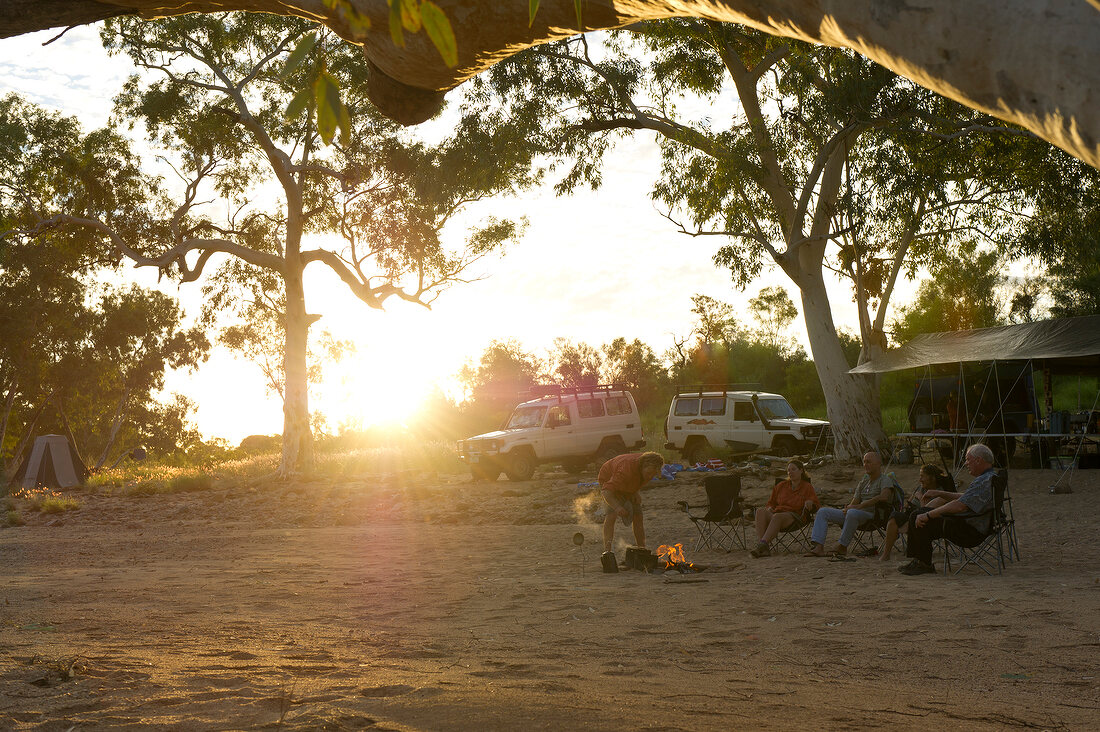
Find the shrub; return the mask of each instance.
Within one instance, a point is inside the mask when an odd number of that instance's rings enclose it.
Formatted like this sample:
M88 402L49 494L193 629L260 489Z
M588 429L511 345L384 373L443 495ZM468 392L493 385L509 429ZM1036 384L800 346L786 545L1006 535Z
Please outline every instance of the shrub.
M53 495L38 494L30 498L30 509L49 514L59 513L71 510L75 510L81 508L81 503L75 499L63 496Z

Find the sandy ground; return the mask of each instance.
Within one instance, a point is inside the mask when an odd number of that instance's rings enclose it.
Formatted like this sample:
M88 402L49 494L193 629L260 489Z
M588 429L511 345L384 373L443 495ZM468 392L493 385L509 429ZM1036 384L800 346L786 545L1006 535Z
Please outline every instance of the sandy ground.
M744 552L693 551L696 531L675 504L704 496L696 474L644 491L649 544L684 542L690 560L722 569L688 577L600 572L594 494L563 473L542 474L528 483L471 483L466 476L391 475L347 483L307 483L149 497L107 497L78 492L83 508L55 516L31 514L26 526L0 530L0 729L92 730L109 729L576 729L597 730L822 729L1100 729L1100 471L1076 473L1071 494L1050 495L1057 472L1015 470L1011 479L1022 560L993 578L969 570L958 576L905 577L873 558L838 564L791 554L756 560ZM827 503L844 504L854 471L824 469L814 479ZM772 477L746 478L745 497L762 504ZM914 468L897 471L907 490L916 484ZM571 541L578 530L588 539L580 548Z

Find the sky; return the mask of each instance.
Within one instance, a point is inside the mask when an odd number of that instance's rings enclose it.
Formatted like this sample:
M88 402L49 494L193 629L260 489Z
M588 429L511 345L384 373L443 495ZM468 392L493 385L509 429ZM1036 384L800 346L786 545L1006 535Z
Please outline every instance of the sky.
M529 223L523 238L502 256L480 261L472 272L482 279L450 288L428 309L402 302L390 304L383 313L366 307L320 266L307 270L307 308L324 316L315 327L356 343L356 354L327 369L324 383L311 388L311 409L325 413L330 428L400 418L414 409L416 396L427 394L435 383L455 395L455 375L465 362L475 362L492 340L515 339L539 356L557 336L598 346L619 336L644 341L659 355L693 328L692 295L701 294L733 304L740 313L763 286L784 285L798 305L797 292L777 269L768 270L744 292L736 291L726 271L716 268L710 260L719 243L714 237L692 238L680 233L654 206L647 195L659 172L659 151L652 134L622 142L605 159L604 184L598 191L582 190L569 197L557 197L548 186L517 197L480 203L470 216L526 217ZM0 40L0 95L15 91L33 102L79 118L87 131L107 123L112 98L133 69L127 58L109 58L100 45L97 27L78 27L44 48L54 31ZM282 428L281 402L265 390L259 368L219 347L197 373L170 373L166 391L183 393L198 403L195 422L205 437L221 437L235 443L249 434L277 434ZM179 298L190 316L199 312L199 284L157 283L155 272L130 270L125 276L147 287L157 287ZM829 284L837 326L858 331L849 288L841 282ZM805 344L805 331L800 318L788 334Z

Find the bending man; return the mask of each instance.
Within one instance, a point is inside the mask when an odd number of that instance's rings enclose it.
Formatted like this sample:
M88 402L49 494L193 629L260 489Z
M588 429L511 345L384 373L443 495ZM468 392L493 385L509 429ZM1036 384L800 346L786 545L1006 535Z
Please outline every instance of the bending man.
M603 525L604 553L603 562L615 561L612 549L616 519L622 519L624 525L632 525L636 545L644 549L646 541L639 492L641 488L659 474L664 462L663 456L655 452L621 454L607 461L600 469L597 479L600 485L602 495L610 510L605 517Z

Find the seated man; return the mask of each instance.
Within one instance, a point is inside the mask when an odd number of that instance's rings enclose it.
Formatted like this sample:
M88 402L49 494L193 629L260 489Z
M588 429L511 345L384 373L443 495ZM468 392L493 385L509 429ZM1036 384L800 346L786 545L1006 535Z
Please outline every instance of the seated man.
M612 550L616 518L621 518L625 524L631 524L637 546L644 549L646 541L639 492L641 488L659 474L664 462L663 457L655 452L621 454L605 462L600 469L597 477L603 498L610 508L604 519L603 527L604 555L600 558L605 571L617 571L616 559Z
M811 534L812 550L804 556L826 556L824 545L829 523L843 526L841 534L833 553L838 556L846 556L847 547L858 528L875 517L876 508L881 504L880 510L892 510L895 494L900 490L892 476L883 474L881 458L874 452L869 452L863 456L863 463L866 473L856 487L850 502L844 509L825 507L818 509Z
M994 476L992 451L987 445L975 444L967 450L965 461L970 474L975 477L965 492L929 491L930 497L946 499L946 503L937 507L918 509L909 519L906 555L913 560L898 569L904 575L916 575L935 572L931 557L933 540L943 537L963 547L977 546L990 530L994 500L992 482ZM947 523L944 517L953 515L963 519Z

